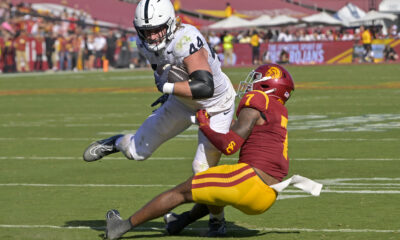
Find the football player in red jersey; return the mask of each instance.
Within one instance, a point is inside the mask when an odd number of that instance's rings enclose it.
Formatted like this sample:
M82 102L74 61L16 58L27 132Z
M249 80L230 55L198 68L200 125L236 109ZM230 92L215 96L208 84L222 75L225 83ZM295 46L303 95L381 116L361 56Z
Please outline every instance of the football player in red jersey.
M205 110L199 110L196 115L200 129L214 145L218 149L225 154L230 155L241 149L238 163L233 165L223 165L212 167L205 171L196 174L183 183L159 195L152 200L126 220L122 219L116 209L108 211L106 217L107 222L106 235L110 239L117 239L132 228L150 220L164 215L168 228L176 233L195 220L191 216L190 211L180 215L167 213L178 205L189 202L211 205L209 209L214 216L218 216L226 205L230 205L247 214L260 214L269 209L276 200L277 192L269 186L279 183L288 174L289 160L287 153L288 147L287 133L288 113L285 104L295 87L292 77L287 70L277 64L267 64L259 67L250 73L246 79L239 86L238 95L241 99L236 113L237 119L232 126L230 131L226 134L218 133L210 128L210 120ZM226 229L220 229L223 234Z

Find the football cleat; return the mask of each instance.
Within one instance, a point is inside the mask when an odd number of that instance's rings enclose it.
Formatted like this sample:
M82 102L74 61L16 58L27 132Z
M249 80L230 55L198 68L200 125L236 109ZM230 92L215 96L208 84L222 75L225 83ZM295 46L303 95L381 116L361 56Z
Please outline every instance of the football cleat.
M164 221L166 225L165 228L169 235L176 235L180 233L185 227L191 223L189 216L190 212L188 211L186 212L185 212L180 215L173 213L171 213L171 212L164 215Z
M215 218L211 219L210 219L208 224L209 226L209 230L206 235L208 237L222 237L226 236L226 223L224 218L221 220L219 220Z
M123 233L120 233L118 225L123 221L121 217L120 218L120 213L116 210L112 209L114 210L109 210L106 214L106 239L116 239L123 235Z
M109 138L97 141L91 144L85 151L83 155L83 159L88 162L90 162L98 160L108 155L119 151L117 149L115 144L116 140L125 135L119 134L121 135L116 135Z

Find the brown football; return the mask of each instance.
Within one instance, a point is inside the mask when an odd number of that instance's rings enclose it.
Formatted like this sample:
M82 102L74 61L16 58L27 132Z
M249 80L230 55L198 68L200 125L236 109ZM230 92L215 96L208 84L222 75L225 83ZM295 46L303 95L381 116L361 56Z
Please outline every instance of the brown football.
M184 66L171 65L171 68L168 75L168 82L171 83L180 82L189 80L189 75L187 72L187 71ZM162 73L168 64L162 66L158 66L156 71L157 71L158 74L162 74Z

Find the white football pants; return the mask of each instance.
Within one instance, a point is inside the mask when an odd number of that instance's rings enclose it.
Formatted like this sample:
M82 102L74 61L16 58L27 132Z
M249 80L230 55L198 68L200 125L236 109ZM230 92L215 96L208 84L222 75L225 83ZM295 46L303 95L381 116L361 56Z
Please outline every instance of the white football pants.
M170 97L161 107L148 117L133 136L126 135L124 140L118 141L117 148L121 150L127 158L134 160L144 160L150 157L155 150L164 142L176 136L188 128L193 124L192 120L196 112L185 105L174 97ZM216 166L220 159L221 153L204 135L201 131L198 131L198 145L192 165L193 172L195 173L203 171L207 169L211 166ZM210 127L215 131L221 133L227 133L230 127L234 112L235 107L233 103L229 110L213 115L210 119Z

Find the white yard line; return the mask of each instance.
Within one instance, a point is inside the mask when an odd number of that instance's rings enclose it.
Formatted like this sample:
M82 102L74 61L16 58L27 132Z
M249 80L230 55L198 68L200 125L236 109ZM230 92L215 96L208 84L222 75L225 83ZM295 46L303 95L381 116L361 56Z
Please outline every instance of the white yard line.
M400 158L291 158L290 161L400 161ZM82 157L68 157L36 156L31 157L29 156L0 156L0 160L82 160ZM153 161L151 160L175 160L179 161L184 160L193 160L189 157L152 157L147 160ZM106 157L105 160L126 160L126 158L122 157ZM238 159L234 157L228 158L230 157L225 157L221 159L224 161L237 161Z
M82 188L95 187L131 187L150 188L157 187L164 188L168 188L173 187L176 185L156 184L58 184L36 183L0 183L0 187L78 187ZM327 193L350 194L400 194L400 190L381 190L383 189L377 190L338 190L328 189L326 185L326 188L322 190L322 193ZM299 190L293 190L289 189L284 191L287 193L304 193ZM369 185L374 185L373 183ZM390 185L392 184L387 184Z
M331 232L354 233L400 233L400 229L321 229L299 228L251 228L253 229L246 228L246 229L235 227L229 227L229 231L259 231L294 232L324 232L328 233ZM84 229L86 230L91 229L104 230L106 226L66 226L44 225L18 225L0 224L0 228L20 228L18 229L27 228L39 228L62 229L73 229L71 230L80 229ZM165 231L165 228L147 227L137 227L136 230L144 230L142 231L154 230ZM185 228L185 230L198 231L207 230L207 228Z

